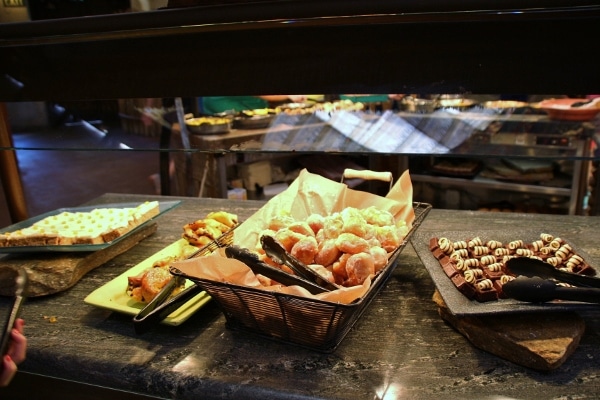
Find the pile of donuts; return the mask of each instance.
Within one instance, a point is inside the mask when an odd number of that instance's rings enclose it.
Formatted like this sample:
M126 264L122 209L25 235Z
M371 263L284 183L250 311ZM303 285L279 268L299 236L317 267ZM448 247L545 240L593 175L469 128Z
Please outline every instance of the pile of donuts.
M304 220L299 221L287 214L277 216L269 221L259 236L268 235L273 237L292 255L329 281L347 287L363 284L367 278L373 277L387 265L391 253L399 247L410 229L404 221L397 221L389 211L380 210L373 206L363 209L349 207L329 215L311 214ZM289 273L294 273L287 267L276 263L267 256L258 241L255 249L260 259ZM265 285L271 285L275 282L260 275L259 279Z
M430 239L429 248L433 255L438 261L441 267L459 291L466 297L482 302L486 302L506 298L501 287L516 277L506 268L506 262L513 257L528 257L542 260L563 271L587 275L594 275L595 271L571 245L563 239L547 233L541 233L538 238L530 242L517 238L504 242L494 239L484 240L479 237L464 239L453 239L446 237L434 237Z
M223 211L215 211L207 214L205 218L199 219L184 225L182 237L187 240L190 245L197 247L204 247L216 239L236 226L238 222L238 218L237 215Z

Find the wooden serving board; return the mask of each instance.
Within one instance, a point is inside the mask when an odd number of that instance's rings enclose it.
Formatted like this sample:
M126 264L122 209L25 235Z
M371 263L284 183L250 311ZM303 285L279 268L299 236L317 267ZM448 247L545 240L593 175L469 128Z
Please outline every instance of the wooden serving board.
M473 345L483 350L520 365L540 371L551 371L563 364L576 349L585 330L585 322L579 315L573 312L563 312L503 314L498 314L486 316L456 316L448 310L440 293L436 290L433 296L433 300L438 306L438 311L441 317L467 338Z
M157 223L147 224L132 232L126 237L114 244L103 249L91 252L48 252L25 254L11 254L0 259L0 296L12 296L16 290L12 278L15 274L14 270L22 268L27 269L29 280L26 297L36 297L48 295L60 292L70 288L78 282L88 272L102 265L118 255L130 249L142 240L156 232Z

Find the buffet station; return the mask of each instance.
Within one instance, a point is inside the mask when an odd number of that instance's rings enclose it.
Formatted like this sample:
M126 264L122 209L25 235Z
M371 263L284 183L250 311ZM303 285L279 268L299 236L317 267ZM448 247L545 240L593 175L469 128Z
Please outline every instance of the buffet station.
M276 186L289 183L296 169L305 168L338 181L344 168L389 169L397 175L407 168L411 168L413 181L423 197L431 189L443 194L447 190L464 191L468 208L498 208L537 211L544 208L547 213L564 212L575 215L585 214L590 158L594 151L595 119L600 110L598 102L587 98L551 98L535 102L501 100L485 101L451 95L437 95L432 99L407 95L396 102L393 109L374 111L360 101L343 100L282 104L277 107L198 116L189 112L167 130L171 148L185 149L171 154L175 176L163 175L161 181L175 180L173 194L228 198L232 188L242 191L247 198L258 199L257 193L272 184ZM322 152L331 159L334 154L340 155L334 163L314 154ZM442 198L438 203L443 208L459 208L457 204L447 206ZM158 115L160 110L146 110L147 115ZM433 204L435 198L435 193L425 200ZM359 160L345 155L364 155ZM514 194L498 196L499 192Z
M381 197L305 171L285 190L268 201L106 194L78 208L56 211L3 229L1 274L6 277L25 269L30 279L21 316L25 319L29 353L11 386L0 390L1 395L13 399L29 398L25 389L33 384L50 386L63 398L225 398L325 399L480 397L529 398L540 396L593 396L597 393L598 321L597 269L600 259L595 239L599 224L595 217L587 217L439 210L414 199L409 171L396 178L386 172L348 170L344 176L389 181L389 192ZM4 278L2 303L8 305L14 285ZM97 254L104 260L82 270L81 260ZM60 226L79 217L83 229L60 230ZM90 234L91 219L102 228ZM105 224L101 221L116 219L129 223Z
M567 214L444 210L417 196L416 184L430 179L415 168L345 168L341 179L331 179L304 168L270 199L242 200L226 198L229 165L284 153L359 154L405 157L412 155L499 158L507 148L523 151L518 157L575 162L572 186L587 172L578 161L597 162L597 155L588 152L600 108L591 98L540 104L470 102L468 94L600 93L598 74L588 64L589 43L572 38L592 36L600 16L598 5L586 0L535 2L397 2L331 1L169 2L167 9L151 12L0 25L0 100L5 101L76 101L149 97L162 98L300 93L457 93L463 97L432 99L416 95L400 109L348 110L275 113L253 110L223 122L221 115L180 115L169 133L181 143L152 150L173 157L197 185L183 196L106 193L79 206L28 218L7 119L0 126L2 182L12 184L5 194L15 224L0 230L1 305L8 311L16 294L28 341L27 358L8 387L0 388L0 397L20 400L40 396L68 399L450 399L594 398L598 396L600 348L598 217L580 215L574 201ZM352 179L381 181L385 190L374 192L349 184ZM544 194L581 199L579 194L560 187ZM560 32L548 40L522 40L542 32ZM446 40L450 26L470 35L453 35L451 47Z

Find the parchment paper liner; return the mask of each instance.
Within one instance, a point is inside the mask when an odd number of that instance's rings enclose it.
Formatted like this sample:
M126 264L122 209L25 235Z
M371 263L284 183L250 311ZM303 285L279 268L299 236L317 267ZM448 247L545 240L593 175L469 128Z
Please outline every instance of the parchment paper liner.
M252 250L256 248L261 233L273 217L289 214L297 220L304 220L313 213L328 215L350 206L361 209L375 206L381 210L389 210L394 216L396 221L405 221L409 230L415 218L412 195L412 184L408 171L404 172L385 197L351 189L345 185L303 170L298 177L286 190L273 198L234 231L234 244ZM295 286L262 286L250 268L240 261L226 257L222 248L208 256L195 258L174 263L173 266L188 276L220 282L291 294L344 304L348 304L364 295L369 289L371 282L368 278L361 286L350 287L316 295L312 295L305 289Z

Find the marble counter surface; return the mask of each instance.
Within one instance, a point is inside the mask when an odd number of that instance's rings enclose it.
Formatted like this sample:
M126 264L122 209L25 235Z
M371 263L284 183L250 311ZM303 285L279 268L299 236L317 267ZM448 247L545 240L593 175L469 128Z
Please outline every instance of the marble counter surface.
M105 398L108 392L111 398L236 399L427 399L450 398L472 399L595 398L600 387L600 312L590 308L582 312L588 329L574 354L558 369L549 373L541 373L519 366L478 349L439 317L436 306L431 300L435 285L410 244L406 246L391 277L334 353L325 354L226 328L224 316L212 301L179 327L162 325L142 335L135 334L131 317L85 304L83 299L94 290L179 238L184 224L204 216L207 212L222 209L237 213L242 221L260 208L262 202L183 198L181 205L158 219L158 231L130 250L89 273L71 289L55 295L29 299L23 310L29 342L28 358L20 367L20 372L9 388L0 389L0 398L32 398L32 382L49 382L44 391L66 398L88 399ZM600 218L567 216L439 210L433 209L420 227L420 231L468 230L497 231L528 229L559 233L587 251L594 265L600 265L598 238ZM100 203L145 200L149 197L107 193L94 202ZM70 398L70 384L82 390ZM9 299L1 298L0 305L6 308Z

